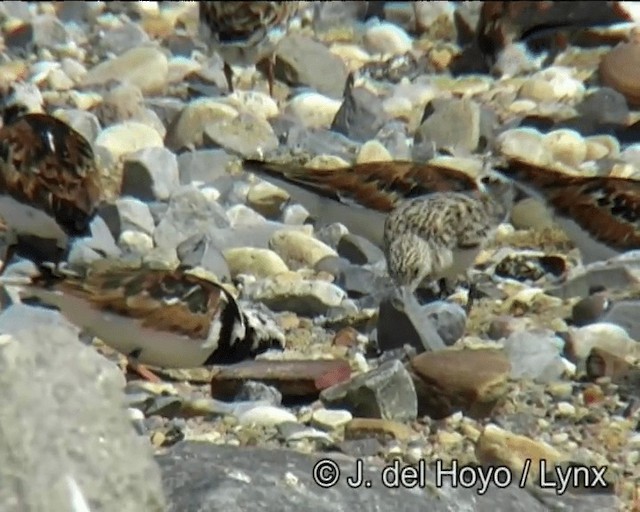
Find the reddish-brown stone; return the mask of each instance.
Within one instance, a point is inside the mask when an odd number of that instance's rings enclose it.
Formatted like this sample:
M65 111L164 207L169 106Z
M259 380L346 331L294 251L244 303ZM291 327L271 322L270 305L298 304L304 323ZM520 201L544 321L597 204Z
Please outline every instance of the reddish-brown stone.
M277 388L286 397L308 397L317 396L320 391L349 379L351 375L351 369L348 361L340 359L330 360L293 360L279 361L257 360L247 361L233 365L214 368L211 383L211 393L214 398L223 399L230 399L235 395L243 382L250 380L259 381Z

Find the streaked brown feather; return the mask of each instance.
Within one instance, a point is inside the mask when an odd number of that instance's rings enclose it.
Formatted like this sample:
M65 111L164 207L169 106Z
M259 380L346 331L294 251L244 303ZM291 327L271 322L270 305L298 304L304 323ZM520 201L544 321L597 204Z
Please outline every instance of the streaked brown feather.
M497 170L543 197L556 212L572 219L595 239L619 250L628 250L640 247L640 181L625 178L573 176L555 170L540 166L518 159L511 159L504 165L498 166Z
M33 113L27 114L0 128L0 193L6 193L18 201L37 207L49 214L71 235L85 234L101 198L99 176L91 146L83 136L63 122L49 115Z
M67 277L55 284L53 288L88 301L96 308L141 320L143 326L157 330L166 330L198 340L206 339L213 321L230 307L236 318L240 321L240 314L235 300L223 286L180 270L126 269L107 269L89 273L86 277L75 276Z
M348 167L328 170L307 168L301 165L285 164L247 160L244 167L251 172L262 173L280 178L318 194L340 202L353 202L363 207L382 212L389 212L401 201L436 192L466 192L479 190L475 179L466 173L448 167L403 161L361 163Z

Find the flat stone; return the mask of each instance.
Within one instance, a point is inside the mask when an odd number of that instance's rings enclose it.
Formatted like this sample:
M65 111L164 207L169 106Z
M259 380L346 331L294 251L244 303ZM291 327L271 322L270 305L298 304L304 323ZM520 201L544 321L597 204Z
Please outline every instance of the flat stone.
M252 408L240 415L238 419L240 424L247 426L251 425L256 426L271 427L286 422L297 421L296 416L284 409L277 407L265 405Z
M345 426L345 439L352 440L367 438L374 438L384 442L393 439L400 441L407 441L417 434L411 428L399 422L385 419L371 418L354 418Z
M551 468L566 459L564 455L551 446L543 442L535 440L525 436L515 434L489 423L484 429L476 444L476 456L481 464L495 466L506 466L511 470L514 478L519 480L525 467L529 468L527 483L534 484L540 481L540 463L543 459L547 467ZM525 465L528 458L531 463Z
M467 151L474 151L478 145L480 134L480 106L469 99L435 99L430 102L425 109L424 120L416 132L414 140L414 145L432 144L437 149L449 149L454 148Z
M397 421L411 421L416 418L417 410L417 404L415 392L411 377L399 361L395 360L383 363L377 368L371 371L353 378L349 381L331 387L321 392L320 398L326 406L348 409L356 416L374 418L390 419Z
M276 61L274 76L279 80L294 86L304 85L332 98L341 98L348 71L343 61L329 50L325 45L305 36L294 34L285 37L280 41L275 54Z
M402 486L395 488L379 485L382 466L364 462L362 479L371 481L372 485L366 492L349 486L343 476L334 485L321 488L313 478L315 466L317 472L321 470L317 465L318 461L327 458L327 454L308 455L290 450L216 445L206 442L182 442L157 457L161 468L169 505L168 512L181 512L195 510L214 510L234 507L245 512L262 512L266 510L277 510L283 512L298 512L302 508L319 512L352 512L378 509L405 512L420 510L439 512L464 509L473 510L494 510L500 512L543 512L554 505L544 506L531 494L515 485L499 488L490 485L486 494L479 496L475 488L451 487L448 479L444 478L445 486L433 491L430 485L410 489ZM355 458L332 453L331 459L336 461L342 475L357 475ZM435 473L427 467L424 480L429 483L436 481Z
M207 147L220 147L241 155L246 158L259 158L278 147L278 140L270 124L264 119L243 113L233 118L209 123L204 127L203 142Z
M278 361L254 360L227 366L214 368L212 376L211 387L212 396L224 400L236 396L243 382L249 380L258 381L273 387L280 391L284 397L310 397L317 396L321 390L349 379L351 372L350 366L346 360L297 360Z
M95 139L94 144L96 148L101 148L109 153L112 158L116 160L124 156L146 148L156 148L161 149L163 146L163 140L156 130L149 126L135 121L126 121L124 122L110 126L102 131Z
M325 281L315 280L301 280L297 274L292 275L288 273L258 280L246 285L243 292L244 296L252 300L261 302L274 311L290 311L305 316L315 316L325 314L329 308L339 306L346 297L345 291L333 284Z
M168 73L168 61L166 56L159 48L149 47L133 48L114 58L106 60L89 70L83 81L84 86L101 85L113 80L136 85L146 94L153 94L162 92L167 83Z
M78 340L78 328L66 321L59 312L48 309L15 304L0 314L0 379L3 391L3 412L0 422L3 434L0 440L0 498L3 510L9 512L25 510L25 506L40 510L89 510L89 502L92 510L165 511L166 506L158 468L152 458L148 443L135 433L125 408L122 390L124 383L121 372L104 358ZM77 435L80 424L83 435ZM55 452L55 457L44 456Z
M507 383L510 376L510 366L507 357L500 351L489 349L480 349L476 350L446 350L435 352L425 352L412 358L407 367L413 379L418 399L419 415L427 415L435 419L442 419L460 410L471 417L484 417L490 412L507 390Z
M333 430L344 426L352 420L353 416L349 411L343 410L319 409L313 412L311 421L312 425L324 430Z

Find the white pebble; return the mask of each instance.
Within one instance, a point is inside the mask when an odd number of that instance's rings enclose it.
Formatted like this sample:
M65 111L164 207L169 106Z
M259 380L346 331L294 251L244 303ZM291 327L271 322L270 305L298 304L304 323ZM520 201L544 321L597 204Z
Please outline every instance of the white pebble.
M384 22L372 24L366 31L364 37L365 48L372 54L393 55L399 55L408 52L412 47L412 39L401 27L391 23Z
M333 120L341 105L341 100L337 100L312 92L305 92L294 97L287 105L285 112L296 116L306 128L328 128L332 125Z
M296 416L286 410L272 406L257 406L245 412L239 416L238 420L241 425L252 425L270 427L286 422L297 422Z

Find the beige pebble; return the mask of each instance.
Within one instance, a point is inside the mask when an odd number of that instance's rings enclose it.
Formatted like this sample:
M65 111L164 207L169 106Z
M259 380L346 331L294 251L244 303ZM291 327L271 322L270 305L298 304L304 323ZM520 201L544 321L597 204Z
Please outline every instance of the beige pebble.
M207 124L213 122L218 122L235 118L238 114L237 110L231 106L210 98L199 98L189 103L181 112L176 122L170 128L166 138L168 147L174 149L179 149L190 145L195 146L201 146L203 142L203 136L204 130Z
M226 249L223 254L228 264L232 278L239 274L250 274L259 277L266 277L289 271L288 267L278 254L271 250L267 249L247 247Z
M260 181L250 186L246 199L249 206L263 215L270 217L276 216L280 211L283 205L289 198L289 194L284 190L266 181Z
M83 84L87 86L92 85L105 84L111 80L117 80L124 83L130 83L138 86L144 92L148 94L160 93L166 88L169 67L167 57L159 48L151 47L139 47L133 48L114 58L102 62L89 70L83 80Z
M571 166L577 166L585 160L587 153L587 146L583 138L577 131L568 129L558 129L550 132L543 137L543 143L549 148L554 159Z
M297 117L306 128L328 128L332 125L333 120L341 105L341 100L335 100L314 92L305 92L294 97L288 104L285 109L285 113L293 115Z
M371 140L364 143L361 147L356 159L356 163L378 162L385 161L392 161L392 156L383 144L376 140Z
M310 236L303 233L289 230L279 230L273 234L269 242L270 248L280 255L286 261L300 263L311 268L321 259L328 256L337 256L337 253L330 247L324 243Z
M132 153L141 149L152 147L163 147L164 145L162 138L156 130L144 124L133 121L125 121L125 122L113 125L105 129L96 137L95 146L107 149L112 156L117 159L127 154Z

